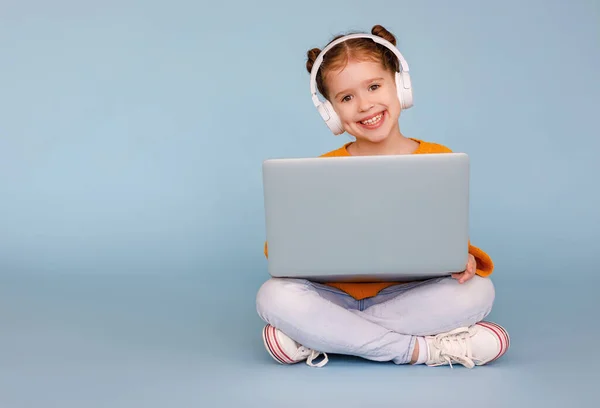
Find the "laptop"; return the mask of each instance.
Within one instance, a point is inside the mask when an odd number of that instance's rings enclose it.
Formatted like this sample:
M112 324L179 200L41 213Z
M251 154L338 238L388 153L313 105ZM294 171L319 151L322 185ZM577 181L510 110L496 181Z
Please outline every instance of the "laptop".
M266 236L268 244L268 272L273 277L303 278L318 282L366 282L418 280L447 275L464 270L468 261L469 229L469 159L466 153L268 159L262 163Z

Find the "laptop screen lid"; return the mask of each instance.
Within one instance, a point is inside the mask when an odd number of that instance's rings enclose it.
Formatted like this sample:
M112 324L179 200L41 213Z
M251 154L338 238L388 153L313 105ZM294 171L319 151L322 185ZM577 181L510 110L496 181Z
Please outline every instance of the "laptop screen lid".
M295 277L324 282L344 281L350 282L403 281L446 275L464 270L468 260L469 224L469 157L463 153L270 159L263 162L263 179L266 233L268 245L268 273L274 277Z

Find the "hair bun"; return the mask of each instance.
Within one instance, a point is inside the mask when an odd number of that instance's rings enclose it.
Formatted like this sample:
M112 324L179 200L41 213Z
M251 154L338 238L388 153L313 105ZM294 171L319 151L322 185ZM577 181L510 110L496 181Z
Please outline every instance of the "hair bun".
M378 36L388 41L394 45L395 47L396 43L396 39L394 35L382 26L380 25L376 25L372 28L371 32L373 35Z
M321 52L322 51L318 48L313 48L307 52L307 58L306 67L309 73L310 73L315 62L318 56Z

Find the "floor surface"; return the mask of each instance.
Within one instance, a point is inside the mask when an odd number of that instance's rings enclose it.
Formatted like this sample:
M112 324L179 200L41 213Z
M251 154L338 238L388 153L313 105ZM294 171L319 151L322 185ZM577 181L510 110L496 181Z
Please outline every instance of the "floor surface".
M251 406L272 407L342 406L346 407L398 407L409 403L421 406L449 406L528 407L540 402L545 407L600 407L597 386L600 359L596 342L600 337L597 313L600 303L597 297L598 282L524 280L498 283L495 308L489 319L504 325L511 335L511 349L502 359L491 365L470 370L461 366L449 367L401 366L333 355L327 367L316 369L303 364L284 366L276 364L264 350L260 333L263 324L256 315L254 301L259 283L238 280L234 283L207 282L188 277L92 276L0 276L0 408L191 407Z

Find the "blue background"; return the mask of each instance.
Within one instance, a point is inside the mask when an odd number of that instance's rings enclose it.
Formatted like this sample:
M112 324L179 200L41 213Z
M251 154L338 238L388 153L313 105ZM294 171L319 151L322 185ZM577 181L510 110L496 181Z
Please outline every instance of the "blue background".
M596 1L387 1L215 2L122 0L98 2L3 1L0 18L0 406L8 408L43 406L129 407L192 406L259 403L276 406L339 404L345 406L397 406L402 400L415 403L449 404L491 399L499 406L516 406L542 400L546 407L574 402L587 407L596 396L591 388L599 330L596 321L600 230L597 110L600 91L600 4ZM368 30L380 23L394 33L409 64L416 104L400 117L403 134L443 144L471 155L471 242L490 253L496 265L497 302L491 317L511 333L512 349L500 362L476 370L396 366L336 356L325 369L276 365L263 348L254 302L256 291L268 277L262 249L265 236L260 163L266 158L314 156L336 148L350 139L331 135L311 104L305 58L307 49L323 46L336 34L352 30Z

